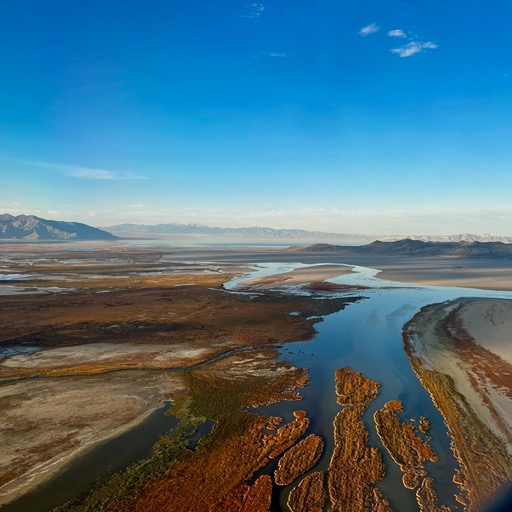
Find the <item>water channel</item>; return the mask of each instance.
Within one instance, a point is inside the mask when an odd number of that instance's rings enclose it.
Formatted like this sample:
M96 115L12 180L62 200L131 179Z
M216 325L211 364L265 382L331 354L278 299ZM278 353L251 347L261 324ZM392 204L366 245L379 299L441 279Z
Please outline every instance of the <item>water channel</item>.
M370 434L369 444L380 449L387 467L386 477L378 486L395 512L408 512L418 509L413 491L404 488L401 481L402 473L382 446L374 428L373 413L390 400L397 399L403 402L406 420L425 416L431 420L432 445L439 457L438 463L426 463L427 474L435 479L440 504L455 505L454 494L459 490L452 481L457 464L450 447L450 441L441 415L413 372L403 347L402 328L423 306L464 297L487 297L512 298L512 292L499 292L467 288L420 286L386 281L377 278L378 270L355 266L352 273L328 281L344 284L369 286L371 289L350 293L361 297L360 301L350 304L343 310L325 317L316 327L318 333L312 341L287 343L280 349L280 356L294 365L308 369L311 380L301 392L302 402L284 402L258 408L257 412L267 415L283 416L289 421L293 420L292 411L305 408L312 423L307 433L315 433L323 437L325 444L324 454L318 464L312 471L326 470L334 448L333 433L333 418L343 408L336 404L334 374L336 369L347 366L381 383L379 396L369 406L363 418ZM292 270L304 266L292 264L261 264L254 274L236 280L229 287L237 287L243 280ZM275 493L272 510L276 512L288 509L286 503L292 485ZM274 469L275 462L263 471Z

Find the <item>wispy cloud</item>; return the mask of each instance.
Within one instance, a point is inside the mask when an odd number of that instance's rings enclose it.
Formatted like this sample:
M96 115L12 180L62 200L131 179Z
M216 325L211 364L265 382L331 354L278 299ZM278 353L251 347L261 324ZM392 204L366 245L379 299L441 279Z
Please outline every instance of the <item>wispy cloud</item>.
M395 29L387 32L387 35L390 37L401 38L405 38L408 36L400 29Z
M96 168L92 168L51 162L24 160L4 157L4 159L19 163L25 165L47 169L60 172L64 175L81 179L104 180L144 180L148 177L129 172L109 170Z
M285 58L289 55L285 52L280 52L272 51L268 52L268 51L258 53L253 56L257 58L261 57L280 58Z
M377 23L373 22L363 27L359 30L359 35L364 37L377 32L380 30L380 26Z
M75 168L66 166L67 170L66 174L69 176L82 179L103 180L141 180L146 179L146 177L127 172L123 172L99 169L85 168Z
M391 49L392 53L397 55L401 58L406 58L422 52L427 49L437 49L438 45L430 41L424 42L412 41L400 47Z
M237 15L240 17L245 18L257 21L260 19L265 10L265 6L261 3L253 2L245 6L245 11Z

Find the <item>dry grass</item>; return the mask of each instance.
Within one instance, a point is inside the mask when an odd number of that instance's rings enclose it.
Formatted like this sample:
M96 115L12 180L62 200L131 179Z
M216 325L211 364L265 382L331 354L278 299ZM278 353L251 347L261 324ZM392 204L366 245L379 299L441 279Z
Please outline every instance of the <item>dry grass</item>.
M416 492L416 498L419 506L420 512L449 512L453 509L451 507L443 506L439 506L436 493L433 488L433 484L434 482L432 478L424 478L420 486Z
M328 480L329 490L333 512L354 512L371 511L377 506L376 497L373 492L375 484L385 476L385 467L380 452L375 448L368 447L368 432L361 419L365 406L357 405L345 409L338 413L334 421L335 434L335 446L329 467Z
M277 485L289 485L297 478L315 466L322 454L324 443L322 438L314 434L311 434L288 450L279 461L278 468L274 473L274 480Z
M348 367L345 367L340 369L336 370L335 378L336 382L336 392L338 396L337 401L340 405L356 405L358 404L365 405L369 404L372 400L378 396L380 384L367 378L361 373L355 371Z
M379 393L380 383L369 379L361 373L355 371L347 366L336 371L335 375L337 399L338 404L348 406L336 415L334 422L334 434L335 446L328 470L328 485L332 508L332 512L343 512L347 511L360 512L378 510L385 512L389 512L388 503L374 485L384 478L386 469L380 451L375 448L368 447L368 431L362 420L366 407Z
M292 512L323 512L328 500L326 481L326 475L322 472L314 472L302 479L299 483L290 493L288 500L288 506Z
M419 484L419 477L427 475L424 469L424 461L428 460L434 462L438 461L438 458L431 446L415 433L413 426L407 423L402 423L399 418L397 412L401 412L403 406L397 407L397 401L392 401L374 414L377 432L383 444L393 459L400 467L403 473L403 482L404 486L410 489L416 488Z
M270 476L266 475L261 475L256 481L246 492L241 505L239 512L268 512L270 508L272 491L272 481Z
M134 476L121 477L117 485L92 495L86 503L90 510L98 510L114 512L125 510L136 512L179 512L221 510L228 512L239 510L248 491L248 483L256 471L266 465L271 458L279 456L299 439L308 427L309 419L302 414L293 421L282 426L272 433L264 433L267 428L276 428L279 422L276 418L269 418L249 413L244 410L248 407L279 398L283 389L292 390L303 381L303 370L288 368L286 372L278 369L287 363L276 363L269 359L254 358L264 369L273 368L272 377L253 375L240 368L241 379L233 379L217 370L230 363L223 360L185 375L187 391L181 399L177 399L173 412L187 418L209 418L216 422L212 433L204 438L195 451L182 450L169 461L164 472L154 472L151 458L143 466L143 477L139 479ZM263 487L250 492L251 500L263 500L264 489L267 485L264 480L258 484ZM128 478L137 485L124 486L122 482ZM64 510L83 510L79 505Z

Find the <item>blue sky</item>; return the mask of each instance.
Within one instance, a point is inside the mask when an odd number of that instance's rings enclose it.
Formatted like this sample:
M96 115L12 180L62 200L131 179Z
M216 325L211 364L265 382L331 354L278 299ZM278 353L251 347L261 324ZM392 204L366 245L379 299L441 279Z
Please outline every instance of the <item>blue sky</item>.
M0 144L0 210L92 224L190 222L224 226L260 225L376 234L486 232L511 236L512 140L512 4L508 1L317 0L243 1L236 0L108 1L6 0L0 4Z

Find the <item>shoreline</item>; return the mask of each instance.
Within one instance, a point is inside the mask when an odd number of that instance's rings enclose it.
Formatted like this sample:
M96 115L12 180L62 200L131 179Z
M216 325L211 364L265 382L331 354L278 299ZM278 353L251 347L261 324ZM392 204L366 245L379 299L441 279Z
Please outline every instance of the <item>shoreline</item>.
M501 414L496 397L489 390L493 385L490 379L493 373L483 374L479 370L488 364L492 370L495 359L489 350L477 348L478 340L455 330L451 322L461 307L475 305L484 300L491 306L502 299L459 299L450 302L425 306L403 328L404 347L412 368L422 385L427 390L434 404L443 416L451 441L451 448L461 467L453 478L463 494L456 499L469 511L479 510L493 499L509 482L512 477L512 442L509 432L512 427L512 420ZM492 319L483 315L480 321L492 324ZM508 408L512 403L508 398ZM501 403L507 398L502 396Z
M49 482L70 464L74 462L80 457L109 440L122 434L142 424L153 412L166 407L165 401L163 401L161 406L153 407L147 410L139 417L127 424L118 427L105 433L105 435L90 439L74 449L65 453L61 453L49 460L45 461L34 467L16 479L9 482L0 488L0 508L11 503L17 499L28 494L33 491L37 491L39 487Z

